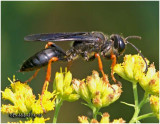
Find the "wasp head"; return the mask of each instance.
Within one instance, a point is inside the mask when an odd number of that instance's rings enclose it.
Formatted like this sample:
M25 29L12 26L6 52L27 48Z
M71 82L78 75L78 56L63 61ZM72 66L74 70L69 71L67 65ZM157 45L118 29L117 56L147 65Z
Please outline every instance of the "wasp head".
M124 40L120 35L116 34L112 34L114 35L111 35L110 40L112 41L113 45L113 51L117 56L122 55L125 49L125 44L126 46L125 42L125 38Z

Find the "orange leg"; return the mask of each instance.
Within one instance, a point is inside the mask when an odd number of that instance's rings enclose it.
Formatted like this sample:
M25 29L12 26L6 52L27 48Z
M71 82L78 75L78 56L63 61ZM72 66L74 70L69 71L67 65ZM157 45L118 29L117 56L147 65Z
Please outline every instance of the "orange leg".
M73 62L74 61L69 61L67 65L67 71L69 71L71 66Z
M51 42L48 42L45 46L45 48L49 48L48 47L53 45L55 43Z
M58 61L58 58L57 57L53 57L49 60L47 70L46 77L42 90L40 101L41 106L42 106L44 112L45 112L43 105L42 105L42 101L45 89L46 89L47 82L49 82L51 77L51 66L52 62Z
M35 78L40 70L41 69L37 69L32 77L30 77L27 81L26 79L25 83L29 82L34 78Z
M113 73L113 69L116 64L116 55L113 54L113 52L111 52L111 58L112 62L111 69L111 77L114 82L119 84L120 86L121 84L121 82L116 80Z
M101 72L103 76L104 81L106 78L105 74L103 70L103 67L101 59L99 54L97 53L96 52L95 57L99 59L98 60L99 69Z

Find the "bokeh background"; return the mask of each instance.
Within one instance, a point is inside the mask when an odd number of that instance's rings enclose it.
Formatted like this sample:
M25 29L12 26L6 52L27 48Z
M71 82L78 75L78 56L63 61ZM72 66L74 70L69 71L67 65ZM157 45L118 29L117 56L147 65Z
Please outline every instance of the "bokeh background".
M23 73L17 72L20 68L23 62L28 58L38 51L44 48L45 43L39 42L25 42L23 37L29 34L59 32L79 32L83 31L87 32L94 31L101 31L109 35L114 33L121 34L125 37L131 35L138 35L142 37L142 41L136 40L132 40L130 41L142 51L143 55L149 59L151 63L154 62L157 69L159 68L159 6L159 2L151 1L153 2L129 2L131 1L123 2L111 2L107 1L103 2L81 2L57 2L53 1L49 2L8 2L6 1L1 3L1 11L2 9L1 24L2 27L1 32L1 46L1 61L1 89L4 90L6 86L10 86L10 82L7 80L7 76L11 78L15 74L17 78L23 81L29 78L35 72L29 72ZM131 118L134 112L134 109L125 105L120 103L120 101L124 101L130 103L134 102L133 98L132 85L128 82L121 79L117 76L117 79L121 81L123 86L123 92L119 100L105 108L101 109L101 112L109 112L111 119L123 117L127 123ZM81 104L82 100L70 103L65 101L59 113L58 122L62 123L67 122L77 122L77 115L85 115L91 117L91 110L85 106ZM81 57L72 64L71 71L73 76L81 80L91 74L92 70L98 70L97 60L90 62L85 62ZM42 68L37 77L29 84L33 89L35 94L41 93L42 88L45 77L46 71ZM55 72L59 71L60 67L66 68L67 63L62 63L58 62L53 64L52 65L52 80L50 84L50 89L51 91ZM110 75L110 69L111 61L107 61L102 58L105 73ZM65 50L69 49L72 42L62 42L57 44ZM131 46L127 46L125 54L138 54ZM142 108L141 115L151 111L148 103ZM2 114L2 122L17 121ZM140 122L159 122L155 117L142 120ZM138 86L138 91L140 95L140 100L143 96L144 91ZM46 117L52 117L54 112L53 111L43 115ZM119 62L123 62L123 57L120 57ZM2 103L8 103L8 102L2 100ZM52 122L52 118L51 119L46 122Z

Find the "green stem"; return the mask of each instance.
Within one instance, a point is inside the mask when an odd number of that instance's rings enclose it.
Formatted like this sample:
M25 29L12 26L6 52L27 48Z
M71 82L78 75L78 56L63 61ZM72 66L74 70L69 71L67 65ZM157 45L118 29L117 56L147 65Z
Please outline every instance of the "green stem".
M137 87L137 83L135 82L131 83L133 84L133 91L135 103L134 109L135 109L134 115L133 116L129 123L134 123L136 120L140 110L139 108L138 101L138 96Z
M134 95L135 105L134 107L135 111L133 116L129 123L133 123L137 121L138 121L138 117L141 107L147 102L148 102L149 99L148 98L149 95L146 91L143 98L141 102L140 103L139 105L138 100L138 96L137 87L137 83L133 83L133 91ZM139 117L141 117L140 115Z
M53 123L56 123L57 121L58 114L63 102L63 101L57 98L56 100L55 109L53 120Z
M121 103L126 105L129 106L134 107L136 105L131 104L121 101Z
M92 110L93 112L93 118L96 119L97 119L97 115L99 111L99 109L93 106Z
M93 114L93 118L96 119L97 119L97 115L99 112L100 108L95 107L90 101L89 103L88 101L87 106L92 109Z
M137 120L139 120L150 117L154 116L154 114L152 113L149 113L142 115L138 117L137 116Z
M145 103L149 101L149 96L148 92L145 92L144 96L142 100L139 105L139 108L141 108Z

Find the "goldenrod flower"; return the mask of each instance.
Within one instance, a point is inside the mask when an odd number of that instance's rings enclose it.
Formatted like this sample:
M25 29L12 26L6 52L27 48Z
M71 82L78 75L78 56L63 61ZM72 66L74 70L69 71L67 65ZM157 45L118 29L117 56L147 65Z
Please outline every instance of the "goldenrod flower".
M86 116L78 116L78 121L81 123L89 123L89 122Z
M99 123L96 119L92 119L90 123Z
M96 107L99 108L107 106L118 99L120 97L122 90L121 92L121 87L116 84L112 85L109 84L108 78L106 75L106 79L104 82L103 78L100 78L98 72L94 71L93 71L91 76L88 76L86 80L87 81L81 80L83 81L75 79L72 81L74 90L80 95L82 99L83 99L88 103L90 103L92 100L92 104Z
M39 99L37 100L35 99L35 95L33 93L31 88L25 83L21 83L20 81L16 81L15 83L15 76L13 76L13 80L12 82L9 78L10 83L11 81L11 86L10 88L6 88L3 92L2 90L2 97L3 99L11 101L13 104L14 105L7 104L9 105L2 105L1 110L3 113L7 113L9 114L13 113L17 114L22 113L27 114L31 112L34 114L38 114L43 113L43 109L41 105L40 104L40 100L41 96L39 94ZM55 92L49 93L51 92L47 91L48 87L48 84L47 86L43 96L42 103L43 106L45 110L45 112L49 111L54 110L55 105L54 104L55 96Z
M114 119L112 123L117 123L115 124L120 123L125 123L125 121L121 118L117 119Z
M44 109L46 113L47 112L53 110L54 110L55 105L55 101L56 97L55 91L52 92L52 93L48 91L47 92L49 82L47 82L46 90L44 92L42 100L42 107L40 103L41 96L39 93L39 99L34 102L36 103L32 104L32 113L37 114L42 114L44 111L42 110Z
M44 122L50 119L51 118L46 118L46 119L42 117L38 118L40 117L35 117L37 118L33 118L35 119L33 120L25 121L25 123L30 123L30 121L33 121L31 123L46 123Z
M114 68L114 72L116 73L126 80L131 81L129 82L135 83L139 82L139 83L143 89L147 92L151 94L158 95L159 93L159 72L156 72L156 70L154 64L151 64L149 68L148 69L147 73L144 72L146 68L145 62L144 61L141 56L137 55L126 55L124 58L124 62L120 64L116 64ZM149 62L146 58L147 63L149 63Z
M157 73L154 65L155 64L151 64L149 68L148 67L148 71L145 76L145 74L142 75L142 78L139 79L139 83L141 86L145 91L151 93L149 94L157 95L158 97L159 93L159 70Z
M150 102L151 108L156 117L159 119L159 97L157 96L151 95L150 100Z
M116 119L115 119L111 122L110 121L109 117L110 119L110 115L106 112L107 113L103 113L102 118L101 117L100 122L99 121L95 119L91 119L91 121L89 122L89 121L86 116L78 116L78 121L81 123L126 123L125 122L122 118Z
M146 68L146 67L145 63L141 56L137 55L125 55L124 60L124 62L119 64L116 64L114 67L114 72L116 73L126 80L130 81L131 82L138 82L145 70ZM146 59L147 63L149 63L148 59L147 61Z
M77 94L75 92L72 86L71 87L72 75L69 70L68 72L66 71L65 73L59 72L56 73L54 83L53 89L57 91L55 92L57 92L59 97L63 99L61 100L71 101L69 102L74 101L75 101L79 99L80 96Z
M106 112L105 114L104 112L100 121L100 123L109 123L110 120L109 119L110 115Z

